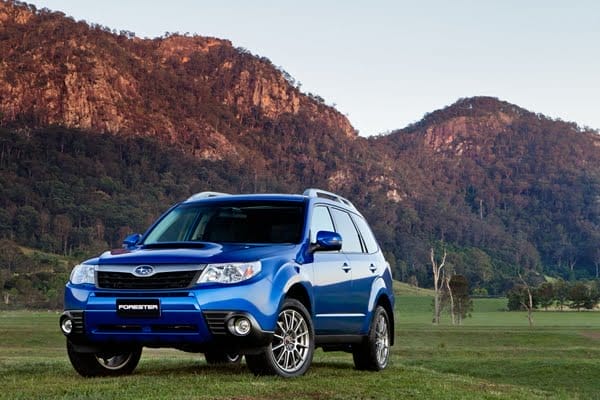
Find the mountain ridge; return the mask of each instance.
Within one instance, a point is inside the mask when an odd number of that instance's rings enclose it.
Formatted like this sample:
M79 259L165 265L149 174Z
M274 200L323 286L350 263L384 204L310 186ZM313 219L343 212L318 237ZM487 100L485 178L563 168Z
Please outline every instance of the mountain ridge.
M448 250L448 267L468 277L473 287L504 294L514 283L517 270L534 280L545 274L565 278L592 278L600 258L600 141L597 131L587 131L572 123L555 120L492 97L470 97L425 115L421 121L383 136L359 137L347 118L314 95L302 93L284 71L223 39L175 35L153 39L138 39L129 32L111 33L107 28L72 20L59 13L16 2L0 1L0 238L51 252L89 254L109 246L118 246L125 233L142 230L167 207L197 191L212 190L237 193L258 192L301 192L307 187L322 187L350 198L367 217L399 280L430 285L429 249L441 245ZM0 256L0 283L7 279Z
M4 125L13 122L33 126L62 125L72 128L112 133L157 136L162 139L195 147L197 155L212 158L222 156L215 153L215 146L227 146L229 150L244 151L236 136L245 134L285 114L305 113L328 128L332 133L355 137L356 133L346 118L334 109L300 92L298 88L288 84L284 76L265 58L254 57L246 51L234 48L230 41L198 36L185 37L178 35L153 39L139 39L124 33L116 35L99 27L67 18L61 13L39 10L31 6L3 0L0 4L1 29L5 38L2 49L3 59L0 93L7 94L0 102ZM12 72L28 66L18 74ZM220 114L220 118L214 121L214 114Z

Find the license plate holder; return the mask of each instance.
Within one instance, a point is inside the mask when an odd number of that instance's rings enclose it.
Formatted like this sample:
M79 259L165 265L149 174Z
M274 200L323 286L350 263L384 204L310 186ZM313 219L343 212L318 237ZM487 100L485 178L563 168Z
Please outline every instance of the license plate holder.
M138 317L142 318L149 317L160 317L161 313L160 303L159 299L117 299L116 303L117 315L121 317Z

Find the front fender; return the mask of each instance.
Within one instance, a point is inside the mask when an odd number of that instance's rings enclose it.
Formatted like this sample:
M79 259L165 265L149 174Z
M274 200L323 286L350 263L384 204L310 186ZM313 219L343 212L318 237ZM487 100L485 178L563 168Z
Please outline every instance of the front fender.
M313 288L309 278L301 265L292 261L293 262L288 262L281 266L273 278L272 286L269 300L270 304L278 304L277 311L273 323L273 329L277 319L278 310L279 312L286 296L294 286L300 285L307 295L309 303L309 309L314 310Z

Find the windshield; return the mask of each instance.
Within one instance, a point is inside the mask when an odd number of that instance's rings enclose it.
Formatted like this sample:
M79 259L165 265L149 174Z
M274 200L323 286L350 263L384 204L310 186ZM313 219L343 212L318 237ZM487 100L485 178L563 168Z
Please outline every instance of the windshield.
M301 242L304 216L304 204L296 202L270 201L245 201L241 202L229 202L205 204L182 204L171 211L151 230L144 241L144 245L150 245L162 243L185 242L247 243L265 244L280 243L297 243Z

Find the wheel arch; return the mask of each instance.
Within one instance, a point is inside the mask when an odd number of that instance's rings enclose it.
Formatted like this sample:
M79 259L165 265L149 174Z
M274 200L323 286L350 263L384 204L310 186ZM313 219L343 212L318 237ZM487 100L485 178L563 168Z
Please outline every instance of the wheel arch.
M303 271L298 263L291 261L283 264L274 275L271 296L272 304L277 305L277 310L279 310L286 298L292 298L301 302L312 317L314 308L312 293L312 286L310 282L310 278Z
M302 303L312 317L313 314L312 312L313 308L312 305L311 298L306 287L300 282L296 282L289 287L285 294L285 298L292 298L297 300Z
M390 345L393 345L395 340L395 332L394 313L393 308L389 299L384 293L381 293L378 298L375 304L375 307L379 306L383 307L388 315L389 322L390 328Z

